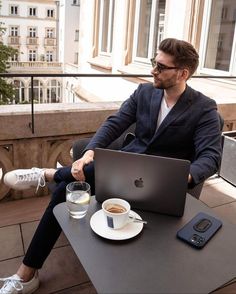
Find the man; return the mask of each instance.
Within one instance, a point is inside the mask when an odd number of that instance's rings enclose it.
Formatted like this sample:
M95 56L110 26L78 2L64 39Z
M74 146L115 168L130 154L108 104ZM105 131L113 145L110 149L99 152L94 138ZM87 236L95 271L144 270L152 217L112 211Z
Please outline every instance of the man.
M152 61L153 68L151 72L154 79L153 83L141 84L133 94L122 105L119 111L114 115L110 116L97 132L86 148L82 157L73 163L71 167L62 168L58 170L52 169L36 169L11 171L5 175L4 180L7 185L16 189L25 189L33 185L37 186L44 185L46 181L54 179L57 183L56 191L52 194L52 199L41 220L21 265L16 274L5 281L4 290L0 290L0 293L17 293L16 286L22 288L24 294L33 292L39 285L37 270L41 268L45 260L52 249L62 230L54 217L52 210L59 203L65 200L65 188L68 183L75 180L86 180L91 186L94 194L94 171L93 167L94 151L95 147L106 147L123 133L131 124L136 123L135 139L121 150L125 151L187 159L191 161L190 173L188 179L189 187L193 187L215 173L218 169L221 156L221 138L220 123L216 103L211 99L189 87L186 83L198 67L198 54L191 44L183 41L170 38L162 41L156 56Z

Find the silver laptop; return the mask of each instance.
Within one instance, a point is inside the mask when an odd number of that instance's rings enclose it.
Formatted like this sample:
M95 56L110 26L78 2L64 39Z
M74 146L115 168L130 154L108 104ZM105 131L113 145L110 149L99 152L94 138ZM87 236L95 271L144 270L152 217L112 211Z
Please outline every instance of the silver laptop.
M191 163L187 160L178 159L142 154L133 153L99 148L95 148L95 193L97 201L102 202L109 198L122 198L130 202L132 208L160 213L175 216L182 216L184 212L188 181L188 176Z

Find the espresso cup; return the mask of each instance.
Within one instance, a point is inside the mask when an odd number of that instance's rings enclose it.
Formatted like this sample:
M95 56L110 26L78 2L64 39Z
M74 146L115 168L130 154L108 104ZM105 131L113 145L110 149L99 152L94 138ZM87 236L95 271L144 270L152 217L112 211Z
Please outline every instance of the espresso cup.
M134 220L134 215L133 217L130 213L131 208L129 203L126 201L122 199L118 198L112 198L107 200L102 203L102 210L103 210L106 221L108 227L112 229L118 229L122 228L126 225Z

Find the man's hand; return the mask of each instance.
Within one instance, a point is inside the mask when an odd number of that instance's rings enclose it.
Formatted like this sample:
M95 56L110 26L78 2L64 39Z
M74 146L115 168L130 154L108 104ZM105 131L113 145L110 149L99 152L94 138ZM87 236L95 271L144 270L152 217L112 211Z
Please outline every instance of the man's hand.
M75 161L72 165L71 172L74 178L79 181L85 181L85 178L83 170L84 166L88 164L94 160L94 151L92 150L87 150L84 154L80 159Z

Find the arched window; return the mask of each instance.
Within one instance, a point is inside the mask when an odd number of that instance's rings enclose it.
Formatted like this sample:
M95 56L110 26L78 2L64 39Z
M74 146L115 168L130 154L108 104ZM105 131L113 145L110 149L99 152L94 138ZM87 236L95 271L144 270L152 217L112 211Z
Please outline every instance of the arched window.
M25 100L25 86L23 82L19 80L14 80L13 83L15 89L15 93L14 102L15 104L26 103L28 102L26 101Z
M43 86L42 82L41 82L38 80L33 80L33 93L34 101L39 103L43 103ZM29 98L30 100L32 96L31 95L31 83L30 81L29 88Z
M61 101L61 85L59 81L56 80L52 80L48 82L47 87L47 102L50 103L57 103Z

